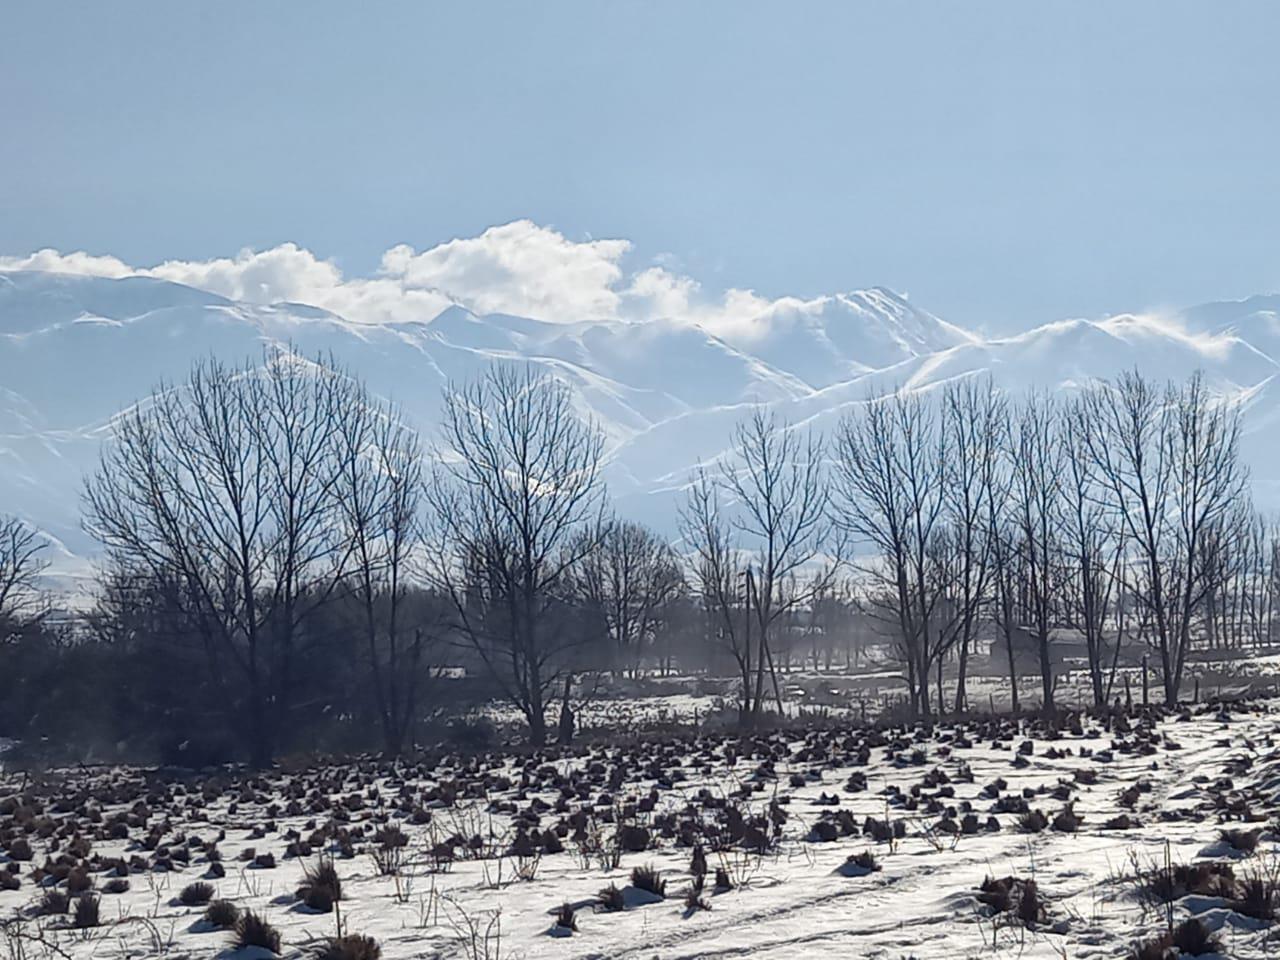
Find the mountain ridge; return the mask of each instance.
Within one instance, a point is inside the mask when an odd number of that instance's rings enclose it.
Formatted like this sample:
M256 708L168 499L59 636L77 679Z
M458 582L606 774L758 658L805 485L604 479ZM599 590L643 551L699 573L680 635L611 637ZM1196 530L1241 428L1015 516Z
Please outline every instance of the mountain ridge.
M373 322L349 320L330 310L301 303L254 304L152 276L111 278L26 270L0 271L0 510L21 514L48 532L71 559L92 556L93 547L78 525L79 488L115 413L146 396L158 382L181 380L194 359L212 354L235 363L258 356L266 345L287 343L307 355L331 354L376 391L397 401L425 437L434 439L444 385L468 378L493 360L534 364L568 383L578 410L598 423L606 436L606 476L622 511L668 528L672 523L672 501L694 464L712 459L726 448L733 425L748 406L762 402L787 421L830 431L844 411L895 388L930 391L955 378L989 374L1002 389L1068 389L1136 366L1155 377L1180 379L1202 369L1216 391L1246 405L1246 458L1261 478L1273 475L1270 450L1280 449L1280 406L1275 387L1280 349L1280 295L1263 295L1158 314L1119 314L1099 320L1062 319L1007 337L984 337L949 323L887 288L876 287L806 300L774 300L753 328L735 336L714 333L695 318L606 319L563 322L498 313L479 314L455 303L430 316ZM1280 506L1271 480L1261 484L1266 502Z

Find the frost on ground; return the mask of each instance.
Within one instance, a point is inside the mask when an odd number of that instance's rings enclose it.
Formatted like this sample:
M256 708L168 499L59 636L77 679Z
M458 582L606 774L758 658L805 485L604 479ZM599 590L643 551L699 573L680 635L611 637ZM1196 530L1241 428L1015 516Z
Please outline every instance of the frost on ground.
M1118 957L1147 941L1144 958L1183 955L1262 957L1277 953L1280 848L1272 831L1280 782L1277 702L1258 702L1095 718L1068 713L1055 722L990 718L903 729L840 725L743 737L692 735L635 743L437 758L394 767L370 761L254 775L221 772L192 775L128 768L6 774L0 784L0 906L8 955L26 958L327 956L357 958L384 957L542 958L847 957Z

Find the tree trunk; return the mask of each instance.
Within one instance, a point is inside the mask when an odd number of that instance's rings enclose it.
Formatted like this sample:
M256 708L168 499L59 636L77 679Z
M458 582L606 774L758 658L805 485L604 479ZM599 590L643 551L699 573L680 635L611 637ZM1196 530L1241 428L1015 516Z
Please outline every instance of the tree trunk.
M1042 680L1042 708L1045 713L1051 713L1054 709L1053 680L1048 631L1042 628L1039 632L1038 642Z
M1012 633L1006 620L1004 628L1011 686L1011 708L1014 713L1018 713L1019 707L1018 681L1015 652Z
M969 629L966 627L961 643L958 655L958 663L957 686L955 700L955 710L957 714L965 712L967 705L967 693L966 689L967 675L967 665L969 649Z

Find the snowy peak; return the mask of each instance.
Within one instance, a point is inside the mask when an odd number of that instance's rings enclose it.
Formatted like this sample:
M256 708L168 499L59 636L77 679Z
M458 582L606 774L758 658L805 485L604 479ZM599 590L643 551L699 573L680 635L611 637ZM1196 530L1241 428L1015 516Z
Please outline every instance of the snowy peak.
M1242 300L1217 302L1199 305L1173 314L1190 332L1222 332L1234 330L1248 330L1260 321L1273 321L1280 313L1280 293L1250 297Z
M30 334L49 328L77 322L128 322L158 311L176 308L195 308L230 305L231 301L217 295L166 281L143 277L128 277L110 280L36 271L0 272L0 336Z
M984 339L950 324L890 290L875 288L808 299L786 298L735 304L734 322L702 323L698 315L563 322L448 307L431 316L385 322L355 321L307 304L243 302L147 276L111 279L13 270L0 273L0 509L26 515L81 557L93 549L78 527L80 480L95 462L106 423L162 380L181 380L194 359L212 354L235 363L258 355L266 344L289 343L305 355L330 354L377 392L396 400L427 437L434 437L444 385L469 379L494 361L526 363L548 371L569 385L577 409L600 426L607 439L607 478L621 510L661 526L673 523L673 501L693 465L719 455L747 404L764 403L784 419L829 431L841 415L871 397L899 387L926 392L956 378L991 375L1005 389L1069 389L1137 367L1152 377L1181 379L1201 369L1215 389L1247 404L1247 455L1259 475L1275 475L1280 444L1280 297L1258 297L1175 312L1053 322L1012 337Z
M904 297L881 287L807 300L784 298L774 302L760 316L756 334L735 342L779 368L788 370L817 390L870 371L886 368L907 360L976 341L977 337L914 306Z
M426 325L426 335L442 347L469 351L490 357L530 359L589 372L671 400L677 410L727 402L770 401L811 392L804 381L694 326L668 319L555 323L497 314L478 316L458 306L448 308Z

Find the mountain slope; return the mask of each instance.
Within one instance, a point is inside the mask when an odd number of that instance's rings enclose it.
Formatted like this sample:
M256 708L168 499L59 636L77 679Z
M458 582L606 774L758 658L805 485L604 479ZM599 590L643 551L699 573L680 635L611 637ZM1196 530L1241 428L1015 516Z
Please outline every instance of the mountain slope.
M981 339L880 288L802 301L783 298L732 339L713 335L688 318L589 321L568 324L499 314L477 315L455 305L438 314L397 323L354 323L325 310L302 304L255 305L152 278L109 279L24 271L0 272L0 512L16 512L38 523L76 557L93 552L78 525L79 485L93 465L113 414L148 394L158 382L182 379L193 360L210 354L235 362L258 356L267 344L290 343L307 355L330 354L383 395L394 398L429 439L434 436L444 385L466 379L494 361L529 363L552 372L571 387L578 410L598 423L609 441L607 476L621 510L670 529L675 521L671 503L694 465L717 457L749 404L763 403L788 421L830 431L843 413L895 387L929 391L955 378L990 375L1004 389L1066 389L1137 366L1153 377L1182 378L1201 368L1216 390L1246 402L1247 454L1266 490L1280 433L1280 399L1275 384L1280 354L1280 296L1204 305L1173 315L1058 321L1010 338Z
M912 305L907 299L882 287L818 298L807 302L786 297L777 301L755 319L757 330L742 339L743 347L778 368L789 370L817 390L870 371L881 369L916 357L976 341L976 337Z

